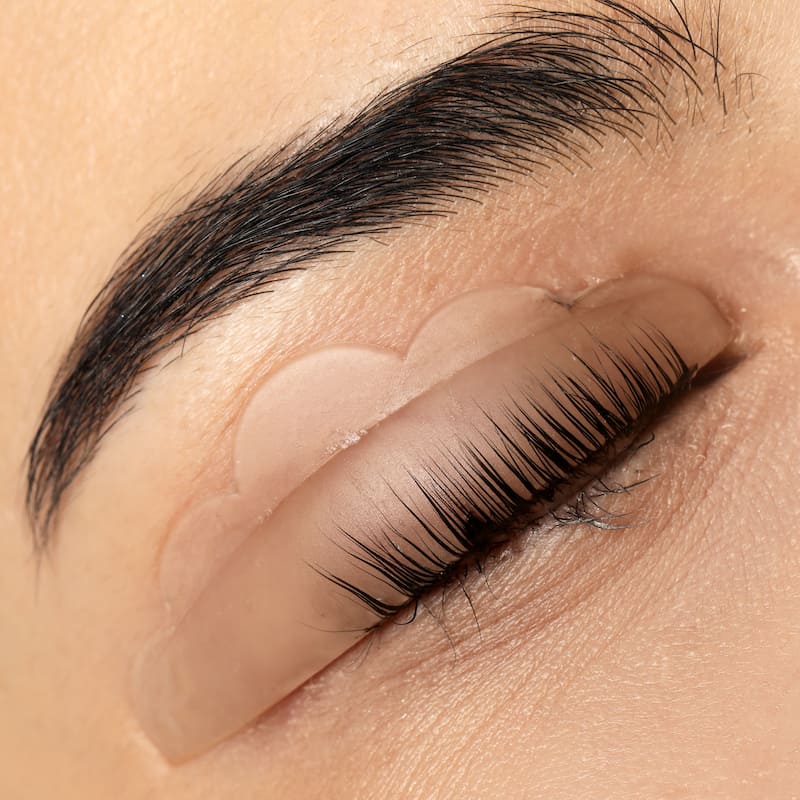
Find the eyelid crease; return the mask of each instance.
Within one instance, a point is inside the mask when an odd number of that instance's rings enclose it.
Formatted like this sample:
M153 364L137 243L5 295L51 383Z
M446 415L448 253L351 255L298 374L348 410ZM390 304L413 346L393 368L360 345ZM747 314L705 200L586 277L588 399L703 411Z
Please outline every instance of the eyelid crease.
M671 281L633 278L599 288L597 307L593 292L572 307L575 318L511 345L467 368L400 409L347 450L342 451L288 497L212 579L187 614L166 637L155 642L136 667L134 701L143 727L170 760L179 761L198 754L241 728L348 649L376 617L308 565L320 566L361 588L364 575L335 541L336 528L367 536L378 520L397 511L397 497L413 497L414 464L424 464L431 456L463 438L464 432L492 431L482 411L507 404L508 391L518 387L522 375L571 374L596 352L598 341L639 364L639 372L596 373L598 385L626 386L666 368L662 355L648 367L647 357L630 338L632 331L660 329L686 364L702 366L730 340L730 327L713 306L699 291ZM562 420L570 415L541 390L536 399ZM595 410L613 409L612 392ZM631 388L632 408L642 414ZM584 396L582 404L596 402Z

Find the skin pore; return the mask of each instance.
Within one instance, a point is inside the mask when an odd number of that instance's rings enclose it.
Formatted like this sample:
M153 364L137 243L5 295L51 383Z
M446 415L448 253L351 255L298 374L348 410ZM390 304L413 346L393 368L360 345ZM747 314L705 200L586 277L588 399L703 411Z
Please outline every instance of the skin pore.
M800 407L795 389L800 371L800 172L797 141L800 11L793 2L725 2L720 23L724 105L705 71L702 99L673 86L674 127L651 126L643 143L608 136L585 163L518 177L440 220L429 220L369 241L285 281L279 292L243 303L187 341L180 358L145 375L141 394L71 490L50 547L37 565L24 505L23 462L57 367L87 306L139 229L246 152L268 150L363 106L376 94L468 48L497 6L475 2L321 3L294 3L178 4L15 6L2 22L4 200L0 212L6 282L0 298L0 422L5 446L0 457L0 636L0 789L6 797L239 798L493 797L790 796L799 779L800 658L796 476ZM130 699L130 668L163 617L157 566L167 530L199 479L224 490L228 431L260 379L291 358L321 345L349 342L404 350L421 321L454 295L495 284L530 284L569 296L601 281L641 272L688 282L712 297L738 331L736 369L694 391L657 423L654 440L612 473L620 484L654 476L646 485L603 502L637 523L613 534L584 525L502 553L487 580L470 586L475 611L457 589L409 626L390 626L322 672L251 728L201 758L170 767L142 732ZM688 2L695 30L709 32L709 4ZM668 2L647 6L674 21Z

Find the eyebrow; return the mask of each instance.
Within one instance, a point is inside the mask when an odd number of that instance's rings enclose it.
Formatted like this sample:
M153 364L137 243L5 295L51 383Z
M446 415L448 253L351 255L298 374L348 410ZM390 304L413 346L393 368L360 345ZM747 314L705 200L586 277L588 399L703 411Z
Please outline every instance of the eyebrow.
M422 218L455 214L457 200L473 199L516 176L583 159L610 133L634 140L643 139L650 119L668 130L675 122L665 103L670 82L677 75L695 103L710 84L722 100L719 7L708 6L694 32L686 12L671 0L666 20L625 2L594 0L595 13L533 9L509 12L493 18L501 27L471 49L380 95L349 120L324 129L298 148L289 145L252 163L241 159L172 214L148 227L121 257L112 276L91 303L52 383L38 428L28 451L26 502L37 552L47 547L65 493L96 453L101 440L131 405L140 377L164 353L246 298L273 291L282 278L315 265L325 257L348 252L361 238L386 234Z

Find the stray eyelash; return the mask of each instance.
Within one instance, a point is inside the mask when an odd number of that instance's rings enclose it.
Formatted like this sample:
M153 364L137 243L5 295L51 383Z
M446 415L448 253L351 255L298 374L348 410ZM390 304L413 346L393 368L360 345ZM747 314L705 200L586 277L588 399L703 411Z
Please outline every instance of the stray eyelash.
M577 369L571 375L559 369L546 374L544 381L528 375L526 386L512 395L500 414L485 414L494 435L491 441L485 434L464 437L455 448L441 450L410 476L419 496L410 501L395 494L412 529L424 537L412 536L385 520L379 532L362 538L339 527L340 546L362 571L381 582L399 602L390 602L340 576L316 567L316 571L369 609L378 618L372 629L409 608L413 621L421 597L462 577L471 565L480 567L487 554L553 513L553 509L592 481L633 443L663 405L689 387L695 373L662 332L641 330L629 340L629 347L638 362L598 340L595 354L598 367L571 351ZM583 506L577 505L574 513L564 524L576 522ZM538 392L553 408L549 411L535 396Z

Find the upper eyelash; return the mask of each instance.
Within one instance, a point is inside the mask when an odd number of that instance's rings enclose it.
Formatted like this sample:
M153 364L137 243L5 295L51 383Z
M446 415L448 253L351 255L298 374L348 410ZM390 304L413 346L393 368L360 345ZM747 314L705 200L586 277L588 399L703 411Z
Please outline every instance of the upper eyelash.
M615 371L615 377L572 352L579 369L572 375L560 370L547 373L545 381L530 376L529 388L505 407L502 420L485 414L502 445L481 438L501 466L510 471L529 496L522 495L504 476L474 440L466 438L460 442L460 454L445 449L419 469L422 476L410 475L423 500L450 538L444 539L431 519L396 494L398 501L426 536L427 548L390 524L367 540L339 528L346 544L340 545L359 566L406 599L392 604L340 576L316 567L319 573L373 612L380 622L415 604L425 593L452 580L473 560L480 558L512 536L513 523L525 515L525 528L546 514L566 489L578 490L642 431L665 402L688 388L697 368L689 366L662 332L641 330L629 339L629 347L641 361L641 365L600 341L595 342L597 351ZM554 404L563 420L543 408L533 397L535 386Z

